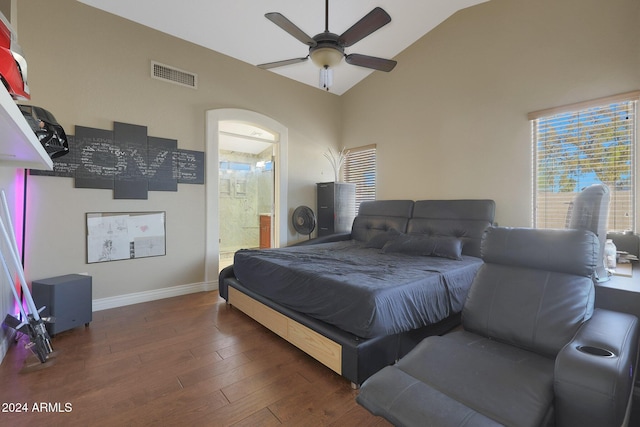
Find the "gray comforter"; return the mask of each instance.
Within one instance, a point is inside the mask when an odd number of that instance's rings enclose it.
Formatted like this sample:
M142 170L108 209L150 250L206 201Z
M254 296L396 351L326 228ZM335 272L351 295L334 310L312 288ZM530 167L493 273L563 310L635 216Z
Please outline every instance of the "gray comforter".
M367 338L398 333L435 323L453 314L460 312L472 281L482 262L479 258L464 256L462 260L410 255L399 253L380 253L380 249L366 248L361 242L351 241L263 250L240 250L235 254L234 271L237 278L244 286L265 297L286 307L326 322L360 337Z

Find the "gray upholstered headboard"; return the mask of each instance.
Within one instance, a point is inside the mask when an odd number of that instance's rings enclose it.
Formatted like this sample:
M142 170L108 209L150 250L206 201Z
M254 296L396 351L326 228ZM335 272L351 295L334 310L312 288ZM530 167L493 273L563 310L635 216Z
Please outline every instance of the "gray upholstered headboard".
M393 229L404 234L407 230L407 224L413 213L414 203L412 200L381 200L379 201L368 201L361 203L358 213L353 223L351 235L352 239L365 242L369 240L376 235Z
M495 212L495 204L494 200L472 199L468 200L424 200L415 202L412 217L408 222L407 233L413 233L437 236L450 236L462 238L464 244L462 254L480 257L480 244L485 230L493 224Z

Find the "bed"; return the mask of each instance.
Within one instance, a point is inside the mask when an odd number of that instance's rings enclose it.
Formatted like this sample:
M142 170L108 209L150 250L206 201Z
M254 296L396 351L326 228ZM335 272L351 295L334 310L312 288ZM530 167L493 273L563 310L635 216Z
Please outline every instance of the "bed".
M492 224L496 205L492 200L388 200L362 203L350 233L322 237L284 248L260 250L241 250L235 253L234 264L221 272L219 282L220 297L343 376L357 386L378 370L402 357L426 336L443 333L459 324L461 311L469 287L482 262L480 258L480 242L485 229Z

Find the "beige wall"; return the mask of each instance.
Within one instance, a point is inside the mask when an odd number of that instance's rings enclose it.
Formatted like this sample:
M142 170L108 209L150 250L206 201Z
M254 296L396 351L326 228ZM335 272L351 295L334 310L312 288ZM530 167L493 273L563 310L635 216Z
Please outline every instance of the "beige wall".
M496 219L501 225L529 226L531 216L531 160L529 111L640 89L640 3L636 0L493 0L459 12L396 57L399 63L391 74L376 74L342 96L345 117L343 121L343 143L348 147L371 143L378 144L378 198L448 198L483 197L495 199L497 203Z
M23 0L18 4L19 40L29 61L29 82L32 94L31 103L49 109L71 135L77 125L111 130L114 121L147 126L149 135L177 139L179 148L205 151L205 111L218 108L239 108L255 111L270 117L289 129L289 187L288 200L291 208L301 204L315 205L315 183L324 180L323 171L330 167L322 155L329 146L338 146L340 125L340 98L158 32L71 0ZM30 176L27 245L27 279L33 279L86 271L93 276L93 299L100 299L200 282L204 281L205 223L205 186L180 184L177 192L149 192L149 200L114 200L111 190L74 189L72 179ZM86 265L85 213L97 211L167 211L167 256ZM151 60L196 73L199 79L197 91L149 78Z
M181 149L205 150L205 111L216 108L245 108L271 117L289 128L289 210L301 204L315 206L315 182L330 180L331 169L322 155L326 148L378 144L378 198L494 198L497 203L497 220L503 225L528 225L530 217L530 127L525 115L530 111L640 88L640 3L636 0L495 0L459 12L396 57L399 63L392 73L375 73L340 98L69 0L22 0L18 6L19 41L28 59L32 103L50 109L69 133L78 125L109 129L117 121L147 126L150 135L177 139ZM147 201L116 201L109 190L75 189L69 178L30 177L27 252L27 279L86 271L94 277L94 300L200 282L204 275L205 187L181 184L177 193L150 192ZM163 257L86 265L84 215L88 211L167 210L167 255ZM195 91L149 78L151 59L199 74L199 89Z

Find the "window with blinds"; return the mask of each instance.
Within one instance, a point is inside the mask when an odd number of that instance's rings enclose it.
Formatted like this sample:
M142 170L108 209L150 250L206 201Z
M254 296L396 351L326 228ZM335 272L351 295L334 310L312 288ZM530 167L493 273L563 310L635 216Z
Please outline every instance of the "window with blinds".
M600 183L607 185L610 191L610 198L608 231L635 230L635 185L636 113L640 91L529 114L532 125L532 137L534 161L533 170L533 223L535 228L565 228L568 210L575 195L589 185Z
M350 149L346 157L344 167L344 176L345 182L356 184L356 206L360 206L361 202L369 200L375 200L376 196L376 145L369 145Z

